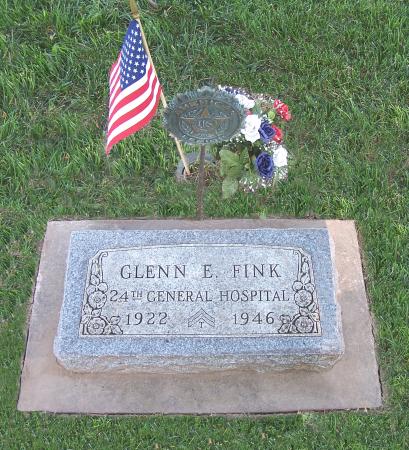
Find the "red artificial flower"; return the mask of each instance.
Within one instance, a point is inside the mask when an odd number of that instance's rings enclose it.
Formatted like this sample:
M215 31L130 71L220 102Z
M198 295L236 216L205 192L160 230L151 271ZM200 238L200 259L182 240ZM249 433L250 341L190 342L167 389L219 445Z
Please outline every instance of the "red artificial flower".
M286 121L290 121L292 117L290 112L288 106L278 99L274 99L273 107L276 111L279 116Z
M287 112L283 114L282 118L286 121L290 121L292 117L290 112Z
M273 108L276 109L282 105L284 103L282 102L278 99L275 99L273 104Z
M272 139L276 142L279 143L281 143L283 137L283 133L281 129L274 125L272 125L273 130L274 128L275 133Z

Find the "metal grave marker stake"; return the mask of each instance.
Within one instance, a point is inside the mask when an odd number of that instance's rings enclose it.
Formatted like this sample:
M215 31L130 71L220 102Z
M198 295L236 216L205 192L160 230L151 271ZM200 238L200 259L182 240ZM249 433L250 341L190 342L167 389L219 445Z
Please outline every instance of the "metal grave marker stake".
M172 135L188 145L200 145L197 215L199 219L203 219L204 170L206 146L212 144L229 140L241 130L245 115L244 107L232 96L225 92L209 87L203 88L177 95L167 109L164 116L164 125Z

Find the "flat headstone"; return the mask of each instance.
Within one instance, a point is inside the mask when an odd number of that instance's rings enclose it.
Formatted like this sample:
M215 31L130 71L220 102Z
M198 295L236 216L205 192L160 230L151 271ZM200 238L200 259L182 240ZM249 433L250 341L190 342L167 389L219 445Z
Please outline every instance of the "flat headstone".
M372 320L366 295L358 239L353 221L334 221L279 219L254 220L248 219L195 221L170 219L162 220L106 220L52 221L47 224L33 297L30 307L30 317L17 407L19 411L43 411L55 413L106 414L264 414L280 412L378 408L382 406L382 392L375 350ZM337 297L342 311L342 326L345 343L345 353L335 365L327 370L256 371L249 369L202 371L198 373L100 372L79 373L68 370L58 363L53 353L53 345L57 331L64 290L64 280L66 272L71 233L80 230L187 230L241 229L327 228L334 246Z
M72 232L70 241L63 302L54 352L60 364L67 369L78 372L122 371L149 371L153 372L192 371L239 368L251 368L259 371L273 369L325 368L333 365L343 354L344 348L339 307L336 302L334 269L329 234L326 228L284 229L260 229L166 230L85 230Z

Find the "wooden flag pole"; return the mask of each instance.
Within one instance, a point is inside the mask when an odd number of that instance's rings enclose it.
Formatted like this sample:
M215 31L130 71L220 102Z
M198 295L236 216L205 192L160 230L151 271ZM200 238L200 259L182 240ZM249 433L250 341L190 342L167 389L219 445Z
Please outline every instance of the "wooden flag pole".
M144 32L142 26L138 9L135 0L129 0L131 12L132 17L139 23L143 44L151 65L156 73L156 71L151 55ZM189 166L187 162L186 157L184 152L180 141L175 137L174 138L177 149L184 166L186 175L189 176L190 174ZM163 107L167 109L167 102L162 89L161 88L161 92L160 96Z

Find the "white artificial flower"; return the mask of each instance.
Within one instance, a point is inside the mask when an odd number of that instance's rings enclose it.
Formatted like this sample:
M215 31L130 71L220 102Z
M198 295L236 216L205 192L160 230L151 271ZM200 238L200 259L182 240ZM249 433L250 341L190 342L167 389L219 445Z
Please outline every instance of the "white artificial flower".
M274 150L273 156L273 160L275 167L282 167L287 166L287 157L288 153L284 146L280 145Z
M244 131L244 135L246 140L252 143L256 142L259 138L260 137L258 131L259 130L254 130L250 131Z
M252 114L251 115L247 115L245 119L244 127L241 131L244 135L245 139L250 142L253 143L259 139L260 137L259 131L258 131L261 125L261 119L258 115Z
M249 109L253 108L255 105L255 101L251 99L250 99L244 95L240 94L237 94L235 97L238 101L244 108Z

